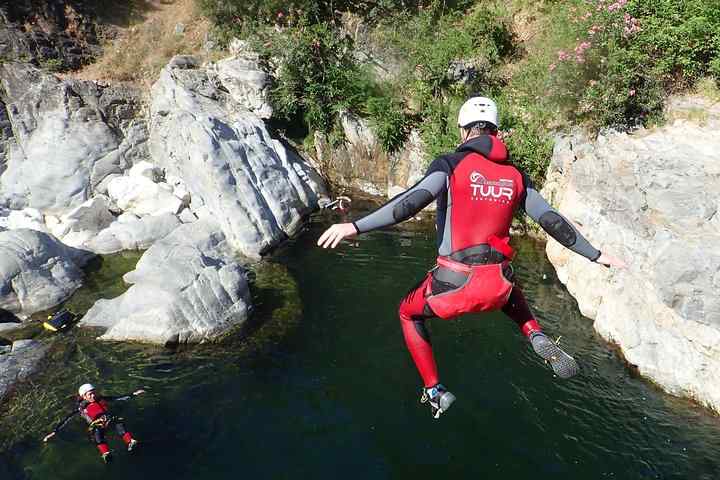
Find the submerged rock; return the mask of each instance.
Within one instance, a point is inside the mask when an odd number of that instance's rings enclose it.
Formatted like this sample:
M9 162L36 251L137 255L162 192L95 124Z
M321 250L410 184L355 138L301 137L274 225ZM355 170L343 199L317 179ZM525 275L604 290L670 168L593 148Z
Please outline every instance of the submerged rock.
M0 350L0 403L18 381L23 381L36 371L39 363L47 352L48 346L34 340L19 340L14 342L9 349Z
M619 345L627 361L671 393L691 398L720 411L720 298L716 295L720 281L720 249L717 244L720 227L718 220L720 177L717 154L720 149L719 115L703 126L683 120L664 127L631 134L609 133L592 142L580 134L559 138L543 192L599 248L623 257L631 266L625 271L606 270L568 251L552 240L548 240L547 253L561 280L576 299L583 314L595 319L595 328L603 337Z
M231 328L242 324L247 318L250 299L245 269L236 261L225 237L216 225L206 221L199 221L178 228L148 249L139 262L135 270L123 276L126 282L132 284L126 293L112 300L100 300L86 313L81 325L105 327L107 331L99 338L105 340L131 340L162 344L211 341Z
M83 275L81 268L93 255L91 253L65 246L49 234L29 229L0 231L0 308L21 317L26 317L36 312L49 309L67 298L80 286Z

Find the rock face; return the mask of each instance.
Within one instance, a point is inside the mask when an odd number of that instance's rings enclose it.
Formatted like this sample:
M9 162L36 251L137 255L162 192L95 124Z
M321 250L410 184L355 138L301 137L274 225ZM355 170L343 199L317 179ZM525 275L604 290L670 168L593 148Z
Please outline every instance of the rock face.
M233 100L255 114L258 118L265 119L271 118L273 112L269 101L270 77L260 65L260 60L258 55L249 49L246 43L238 39L231 41L230 49L234 56L219 61L210 65L209 68L212 73L227 90Z
M0 346L0 403L18 381L22 381L36 371L39 362L46 354L48 347L34 340L19 340L14 342L7 352L4 352Z
M209 222L199 221L178 228L172 233L154 244L142 257L135 270L126 274L124 280L132 285L126 293L112 300L99 300L87 313L81 323L86 326L100 326L108 329L101 339L108 340L133 340L163 344L210 341L232 327L240 325L246 320L250 301L247 279L244 268L236 262L225 238L217 226Z
M314 141L315 147L315 162L320 170L326 172L333 183L362 191L372 195L392 197L412 186L423 177L429 163L419 131L415 130L411 131L404 145L397 151L389 154L383 150L367 121L345 112L341 117L341 123L346 141L341 145L333 148L322 134L316 133ZM434 209L436 203L432 203L427 209Z
M84 203L93 195L95 189L108 175L120 173L139 159L148 156L144 145L147 138L144 122L134 119L140 108L139 93L127 87L104 87L93 82L60 80L29 65L10 62L0 66L0 100L5 107L9 122L12 126L13 136L5 141L5 156L0 161L5 166L0 177L0 204L12 209L35 208L45 213L60 213Z
M150 146L153 157L168 176L183 179L191 200L190 208L200 218L212 218L217 222L230 244L248 256L257 257L299 229L304 216L316 207L318 197L307 180L312 174L310 169L271 138L262 121L234 99L217 85L223 79L214 77L206 71L195 68L196 62L189 57L175 57L161 73L152 90Z
M716 159L720 147L720 109L711 107L700 100L674 101L675 107L700 109L709 116L703 125L680 119L665 127L631 134L609 133L592 142L580 135L565 136L557 142L544 193L560 211L572 219L597 247L625 258L631 265L626 271L607 270L565 250L552 240L548 240L547 253L561 280L577 300L582 313L595 320L595 329L607 339L619 345L627 361L671 393L692 398L716 410L720 410L720 298L716 295L720 282L720 250L716 244L720 229L718 191L720 187L720 165Z
M83 274L81 268L93 255L67 247L48 234L28 229L0 231L0 308L22 317L26 317L33 313L48 309L69 297L80 285Z

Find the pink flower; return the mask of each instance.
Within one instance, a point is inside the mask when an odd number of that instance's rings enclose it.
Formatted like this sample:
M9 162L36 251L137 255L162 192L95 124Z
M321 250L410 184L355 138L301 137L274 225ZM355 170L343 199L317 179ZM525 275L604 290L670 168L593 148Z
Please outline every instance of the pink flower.
M586 50L590 48L592 44L586 41L581 43L574 49L576 56L580 56L583 55Z
M627 1L628 0L617 0L616 2L608 6L607 9L610 13L611 12L618 10L622 8L626 5Z
M557 67L557 64L554 63L550 65L549 66L548 68L550 72L554 71Z
M589 84L591 87L596 85L597 83L598 82L594 80L590 80L589 83Z
M558 60L561 61L567 60L569 57L569 56L565 51L561 50L562 51L558 51Z
M636 90L635 89L631 89L629 92L629 96L634 96L636 94Z

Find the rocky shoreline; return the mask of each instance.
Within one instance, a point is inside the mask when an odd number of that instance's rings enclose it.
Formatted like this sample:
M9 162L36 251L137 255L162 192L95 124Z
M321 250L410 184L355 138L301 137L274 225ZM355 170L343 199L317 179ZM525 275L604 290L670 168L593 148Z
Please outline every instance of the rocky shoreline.
M595 329L608 341L617 344L626 360L645 376L672 394L691 398L716 411L720 410L720 303L715 292L720 276L720 255L716 240L719 234L717 190L720 185L720 172L716 153L720 147L720 107L702 98L676 98L670 104L669 118L680 118L668 125L650 130L640 130L631 134L609 132L592 141L580 133L559 137L543 193L598 246L625 258L630 265L627 270L606 270L572 254L553 241L548 239L547 253L561 280L576 299L583 315L593 319ZM696 111L707 112L704 121L681 119Z
M165 344L210 341L244 322L251 308L245 265L298 232L307 216L326 198L324 181L304 160L271 135L259 114L267 117L266 78L255 74L260 68L248 60L248 53L239 50L229 60L202 66L191 57L176 57L164 68L149 97L130 87L59 78L24 62L4 62L0 67L0 112L2 116L0 172L0 309L22 320L63 303L82 283L82 266L96 255L132 249L147 250L134 270L124 277L133 286L118 298L96 302L81 324L107 328L101 339L128 340ZM22 373L32 370L20 360L22 353L2 355L3 363L22 365ZM10 368L0 369L4 379L25 378ZM27 354L26 358L36 364L40 356Z

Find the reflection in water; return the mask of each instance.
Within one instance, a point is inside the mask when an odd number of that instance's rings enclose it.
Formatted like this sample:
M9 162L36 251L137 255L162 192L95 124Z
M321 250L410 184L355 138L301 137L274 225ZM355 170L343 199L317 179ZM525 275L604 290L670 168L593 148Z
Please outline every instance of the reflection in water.
M0 457L0 478L125 478L130 475L161 479L276 478L436 478L535 479L539 478L714 479L720 463L719 421L703 409L664 394L646 382L630 375L613 351L593 332L591 322L579 314L576 304L556 278L538 243L521 240L515 269L543 327L580 360L582 371L577 379L560 382L533 353L512 322L500 314L470 315L451 322L432 321L430 325L442 379L459 398L451 411L437 422L418 401L420 382L404 346L395 310L401 297L426 272L434 256L433 232L427 228L375 232L331 252L312 247L323 225L315 223L310 231L277 253L272 261L256 265L254 318L245 331L230 333L220 344L185 347L174 351L148 346L92 342L92 332L78 331L58 337L47 370L29 386L23 387L0 424L3 453ZM96 382L109 392L123 392L139 386L150 386L148 395L119 410L143 444L132 457L120 451L110 469L101 464L79 421L51 445L42 446L37 439L72 405L71 394L85 380ZM111 437L111 445L120 450L120 440Z

